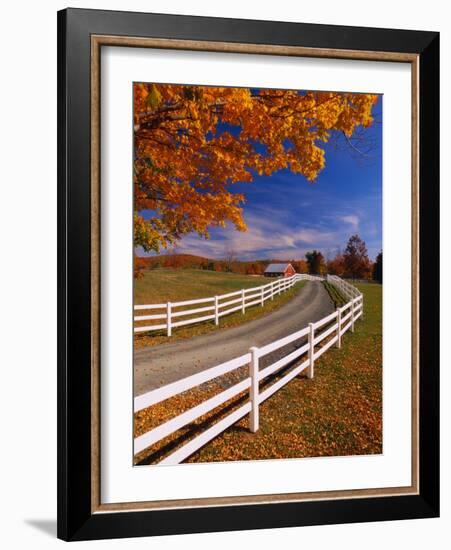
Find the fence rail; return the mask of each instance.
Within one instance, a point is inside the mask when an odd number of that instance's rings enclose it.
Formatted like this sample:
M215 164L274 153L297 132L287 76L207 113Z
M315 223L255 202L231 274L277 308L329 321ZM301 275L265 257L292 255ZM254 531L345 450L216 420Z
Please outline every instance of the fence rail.
M165 330L168 337L172 336L173 329L191 324L214 320L215 324L218 325L221 317L240 311L244 314L248 308L258 305L263 306L266 301L293 287L297 282L305 280L322 280L321 277L304 274L297 274L290 277L281 278L264 285L245 289L225 294L205 298L157 304L135 305L133 311L150 311L159 310L163 312L134 316L134 333L139 333L160 330ZM164 321L160 323L141 325L145 321ZM199 316L193 316L197 314L204 314Z
M251 347L247 353L221 364L167 385L150 391L134 398L134 409L135 413L243 367L248 365L248 375L238 383L145 433L134 439L134 455L139 453L233 398L248 392L248 401L164 458L159 464L178 464L184 460L229 427L249 414L249 430L255 433L259 428L259 405L305 370L309 379L313 379L315 361L335 344L340 349L343 336L349 329L353 332L355 323L363 313L363 295L354 287L346 283L352 290L341 284L342 280L335 276L330 282L342 291L356 294L342 307L325 317L294 333L262 347ZM262 369L259 364L261 359L271 353L299 340L299 347ZM260 384L287 365L290 369L278 380L261 391ZM306 344L301 340L307 338Z
M346 281L335 275L326 275L326 281L335 286L341 293L345 298L351 299L362 295L360 291L355 287Z

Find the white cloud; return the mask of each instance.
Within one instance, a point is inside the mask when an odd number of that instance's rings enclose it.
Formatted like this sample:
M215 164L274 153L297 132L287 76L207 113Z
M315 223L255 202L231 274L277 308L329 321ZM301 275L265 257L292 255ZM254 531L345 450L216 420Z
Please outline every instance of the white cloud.
M323 245L332 244L336 241L336 236L333 232L327 231L323 231L316 229L312 229L304 228L306 229L301 229L296 233L295 233L297 241L307 244L314 245Z
M350 225L355 229L357 230L359 226L359 217L356 215L347 215L339 218L341 221Z
M200 239L196 234L186 235L177 246L178 251L219 259L224 257L227 249L233 249L240 259L274 258L285 259L304 257L307 247L335 246L337 242L337 234L312 227L304 226L293 226L281 219L280 214L269 209L264 212L250 213L245 216L248 230L241 233L230 226L223 230L213 232L213 237L209 240Z

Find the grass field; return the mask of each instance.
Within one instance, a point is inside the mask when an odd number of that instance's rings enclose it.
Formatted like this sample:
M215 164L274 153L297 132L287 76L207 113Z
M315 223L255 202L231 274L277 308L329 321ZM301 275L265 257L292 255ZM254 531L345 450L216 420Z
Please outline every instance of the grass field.
M326 281L322 282L328 292L331 299L334 304L335 308L338 308L344 306L347 302L347 300L343 294L339 291L337 287L333 285Z
M357 321L354 334L348 331L344 337L341 350L333 347L315 363L315 377L311 381L301 375L293 380L260 406L260 430L254 434L249 432L247 417L241 420L189 458L186 462L206 462L236 460L376 454L382 453L382 286L373 284L356 284L364 296L364 317ZM217 388L203 387L176 397L172 406L169 399L162 408L150 408L135 415L135 431L136 435L148 430L151 424L158 424L209 397ZM194 436L208 425L222 418L223 411L213 411L190 425L182 435ZM174 448L187 439L170 436L171 441L166 441L167 448ZM153 462L144 452L136 460L142 463ZM228 404L228 413L240 404L239 398Z
M162 268L147 271L144 277L135 281L135 304L142 304L163 303L167 301L178 301L194 299L224 294L242 289L268 284L271 280L260 276L250 276L227 273L217 273L212 271L189 269L170 269ZM243 314L239 311L221 318L218 327L211 321L204 322L174 329L171 337L168 338L165 331L158 331L136 334L134 338L135 348L151 346L209 333L214 331L237 326L241 324L261 317L279 308L291 299L305 283L300 281L295 286L271 300L266 301L262 308L258 305L251 307Z
M146 271L143 277L135 281L134 298L136 305L179 301L202 298L223 294L246 288L267 284L270 280L262 276L253 276L192 269L180 269L160 268Z

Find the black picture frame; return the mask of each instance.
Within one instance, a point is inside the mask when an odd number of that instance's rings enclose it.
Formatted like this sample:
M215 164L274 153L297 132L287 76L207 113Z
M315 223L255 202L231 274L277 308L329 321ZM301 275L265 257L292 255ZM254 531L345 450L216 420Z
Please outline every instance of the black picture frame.
M439 515L439 70L439 33L431 32L336 26L76 9L69 9L58 12L58 537L65 540L80 540L327 524L435 517ZM289 46L347 51L394 52L418 55L419 66L418 93L419 103L418 135L419 191L419 494L295 502L126 511L97 513L92 507L91 370L92 335L91 318L92 293L91 282L91 35L105 35Z

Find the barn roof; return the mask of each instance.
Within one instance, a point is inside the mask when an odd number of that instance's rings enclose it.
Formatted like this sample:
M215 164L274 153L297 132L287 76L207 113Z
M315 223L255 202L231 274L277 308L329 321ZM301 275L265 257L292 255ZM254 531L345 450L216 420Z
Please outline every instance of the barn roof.
M287 267L291 265L290 263L272 263L274 264L269 264L265 270L265 273L283 273L287 268Z

